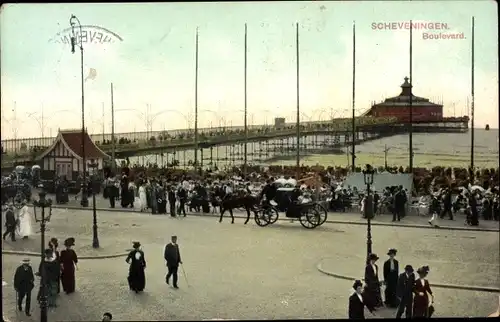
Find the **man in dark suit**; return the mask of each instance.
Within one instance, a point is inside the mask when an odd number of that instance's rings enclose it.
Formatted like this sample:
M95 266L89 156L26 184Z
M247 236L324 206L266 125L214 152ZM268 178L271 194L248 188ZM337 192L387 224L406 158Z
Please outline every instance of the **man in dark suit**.
M34 275L32 267L30 265L30 259L24 259L21 266L18 267L15 273L14 280L14 287L17 293L17 302L19 311L22 311L22 303L24 298L26 298L25 310L25 314L30 317L31 295L32 290L34 287Z
M404 191L402 186L400 186L398 192L395 194L394 199L394 207L395 211L393 214L393 222L397 220L398 221L400 221L402 217L404 217L406 203L407 201L407 197L405 191Z
M412 293L415 282L415 277L413 273L414 271L411 265L406 265L404 273L400 274L397 287L397 296L400 301L396 316L397 319L401 318L404 311L405 313L405 318L412 318L413 293Z
M185 204L187 200L187 192L182 185L178 188L177 194L179 201L178 214L180 217L181 213L186 217Z
M177 236L171 236L171 242L165 246L164 253L164 259L166 260L166 264L168 269L168 272L166 276L166 283L169 284L169 280L172 275L173 277L173 287L177 289L178 287L178 270L179 264L182 264L179 248L177 244Z
M4 241L9 234L12 241L16 241L15 234L17 223L12 205L9 205L9 206L5 214L5 226L6 230L3 235L3 239Z
M393 308L398 307L398 302L396 294L399 272L399 262L395 258L397 251L396 249L390 249L388 252L389 259L384 263L383 271L385 284L386 285L385 292L385 304L389 307Z
M443 200L443 209L440 215L440 217L442 220L447 213L448 215L450 220L453 220L452 203L452 199L451 190L447 188L444 195Z
M176 206L175 208L176 200L176 194L174 188L170 186L168 189L168 200L170 207L170 213L171 217L176 217Z

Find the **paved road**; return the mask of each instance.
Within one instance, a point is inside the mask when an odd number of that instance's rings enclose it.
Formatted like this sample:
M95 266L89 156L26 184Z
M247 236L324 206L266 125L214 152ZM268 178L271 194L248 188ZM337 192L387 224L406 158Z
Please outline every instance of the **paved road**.
M101 212L101 221L120 225L116 231L109 231L116 243L125 245L127 241L138 240L142 242L148 263L146 293L138 295L131 294L126 283L127 266L123 258L81 261L77 275L77 293L70 296L61 295L59 308L50 315L51 320L98 320L103 312L110 311L119 320L194 320L219 318L250 319L345 318L351 282L328 277L315 269L318 262L327 256L338 256L338 266L351 268L355 273L365 250L365 231L364 226L329 224L312 231L302 228L299 223L278 222L273 226L262 228L252 223L244 226L241 219L233 225L227 222L220 224L213 218L193 217L174 219L130 213ZM481 232L437 231L419 229L376 227L374 231L374 250L382 256L390 246L398 248L400 261L405 263L410 255L413 266L427 263L430 258L440 261L431 263L431 279L439 279L445 274L469 284L473 276L460 276L461 271L446 263L458 262L464 266L472 266L468 274L481 274L481 263L498 263L498 233ZM498 294L439 289L435 290L437 316L486 316L495 310L498 304ZM173 233L178 236L190 288L181 275L179 290L173 290L164 283L165 268L162 256L163 245ZM15 312L14 292L7 286L3 293L4 314L12 321L26 321L23 315ZM3 255L3 271L5 280L10 284L16 266L23 257ZM68 213L68 232L87 220L89 212L73 211ZM385 310L380 312L379 317L392 317L393 311ZM37 307L32 319L38 319L39 312Z

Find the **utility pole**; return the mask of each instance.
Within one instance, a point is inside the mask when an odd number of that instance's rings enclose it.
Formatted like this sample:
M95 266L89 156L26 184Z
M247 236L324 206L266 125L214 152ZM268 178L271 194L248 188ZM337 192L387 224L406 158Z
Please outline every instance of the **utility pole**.
M149 128L150 128L149 123L150 125L150 117L151 119L150 112L150 104L148 103L147 102L146 107L145 121L146 129L146 137L149 142L150 137Z
M41 121L40 123L42 135L42 141L43 143L45 129L44 118L44 105L42 102L41 111Z
M112 151L112 172L115 173L116 165L115 156L115 152L116 146L114 130L115 130L114 125L114 100L113 87L113 83L111 83L111 93L110 91L111 97L111 131Z
M353 56L352 77L352 151L351 155L352 159L352 173L355 173L356 168L355 163L356 156L355 152L356 142L356 135L355 112L355 83L356 67L356 52L355 47L356 43L355 38L355 22L353 22L353 47L352 58Z
M300 89L299 91L300 82L299 65L300 67L299 58L299 25L300 24L296 23L296 106L297 104L296 111L296 137L297 143L296 150L296 166L297 176L296 180L300 180Z
M384 150L384 159L385 169L387 172L388 166L387 160L388 158L388 153L390 149L390 148L387 147L387 145L385 145Z
M198 42L198 27L196 28L195 47L195 112L194 129L195 139L194 160L194 166L196 170L196 168L198 164L198 49L199 51Z
M12 112L13 112L13 121L14 125L13 127L14 145L14 151L16 158L15 157L15 162L17 162L17 152L18 148L17 135L17 101L14 101L14 104Z
M102 140L104 144L105 138L105 109L104 102L102 102Z
M247 108L247 25L245 22L244 44L244 130L245 134L244 153L244 175L246 178L248 165L247 162L247 155L248 135Z

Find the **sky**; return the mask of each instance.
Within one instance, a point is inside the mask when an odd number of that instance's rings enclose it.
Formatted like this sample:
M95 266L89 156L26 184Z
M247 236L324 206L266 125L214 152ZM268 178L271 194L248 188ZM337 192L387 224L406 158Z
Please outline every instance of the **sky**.
M414 94L444 105L444 116L467 115L471 94L471 17L475 16L475 126L498 128L498 83L497 4L493 1L399 1L335 2L323 1L301 2L293 2L86 4L4 4L0 11L2 139L56 135L58 129L81 128L81 76L79 47L73 55L70 44L60 42L71 30L58 34L69 27L72 13L77 16L84 28L84 77L91 76L84 83L86 128L92 133L111 132L111 82L113 86L116 132L175 129L193 127L195 104L195 63L196 31L198 27L198 93L199 127L243 124L244 94L244 24L247 23L247 103L249 124L272 123L273 117L284 117L289 121L294 120L297 103L296 22L299 26L299 101L302 120L325 120L331 117L348 116L352 108L353 22L356 27L356 75L355 110L361 115L372 103L400 93L404 77L409 75L410 31L404 27L410 21L422 23L420 28L413 30L412 80ZM423 39L429 35L443 38L458 34L458 39Z

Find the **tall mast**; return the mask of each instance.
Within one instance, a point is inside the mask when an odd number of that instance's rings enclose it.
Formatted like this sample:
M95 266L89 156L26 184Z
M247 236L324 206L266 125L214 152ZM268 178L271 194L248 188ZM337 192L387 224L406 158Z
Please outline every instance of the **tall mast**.
M296 23L296 138L297 142L296 151L296 162L297 180L300 180L300 96L299 83L300 85L299 78L299 65L300 67L299 60L299 25L300 24Z
M412 175L413 171L413 155L414 157L413 148L413 108L412 104L413 98L412 100L413 95L412 90L413 85L412 70L412 63L413 65L412 58L412 20L410 20L410 33L409 56L409 76L410 80L409 103L409 170Z
M198 44L198 27L196 28L195 47L195 113L194 117L195 117L194 123L195 141L194 160L194 162L195 170L198 165L198 49L199 51Z
M474 138L474 115L475 111L474 110L475 96L474 89L475 85L474 72L474 63L475 65L474 56L474 38L475 20L472 16L472 26L471 49L471 108L471 126L470 159L470 165L472 172L471 180L474 180ZM473 182L470 183L473 184Z
M355 22L353 22L353 48L352 57L353 61L352 70L352 151L351 155L352 159L352 172L354 173L356 168L355 165L355 159L356 157L355 152L356 142L355 109L355 91L356 59L356 52L355 47L356 43L355 39Z
M114 174L115 172L116 167L115 154L115 146L116 148L115 136L114 129L115 131L114 124L114 104L113 87L113 83L111 83L110 91L111 99L111 132L112 152L112 170Z
M246 178L247 172L247 156L248 134L248 127L247 116L248 112L247 109L247 25L245 22L244 41L244 130L245 134L244 153L244 175Z

